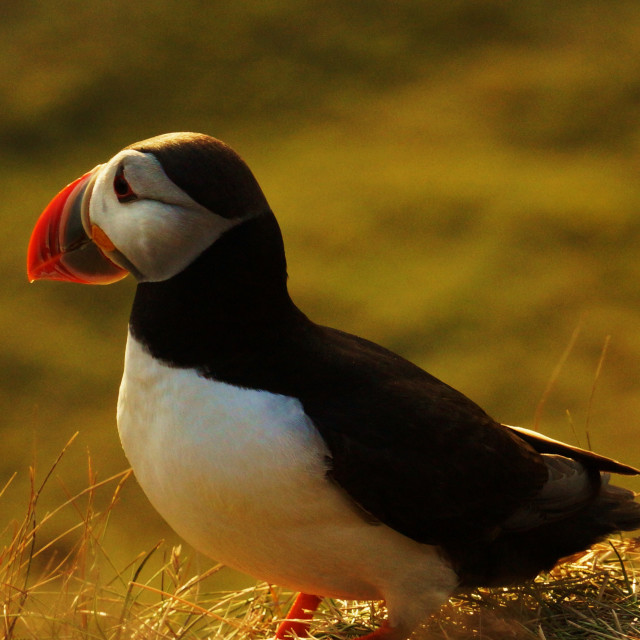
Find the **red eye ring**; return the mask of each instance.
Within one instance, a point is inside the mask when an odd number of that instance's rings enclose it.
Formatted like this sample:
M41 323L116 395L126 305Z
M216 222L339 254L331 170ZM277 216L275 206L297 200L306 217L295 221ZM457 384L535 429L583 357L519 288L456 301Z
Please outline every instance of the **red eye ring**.
M126 179L124 173L124 168L120 165L114 177L113 188L119 203L128 202L137 199L137 196Z

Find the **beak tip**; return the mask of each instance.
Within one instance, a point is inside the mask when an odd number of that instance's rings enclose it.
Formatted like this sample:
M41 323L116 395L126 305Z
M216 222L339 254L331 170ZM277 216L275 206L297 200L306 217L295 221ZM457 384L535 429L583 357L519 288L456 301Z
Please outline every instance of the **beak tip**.
M32 265L29 265L27 269L27 277L30 284L34 283L36 281L41 279L41 276L37 268Z

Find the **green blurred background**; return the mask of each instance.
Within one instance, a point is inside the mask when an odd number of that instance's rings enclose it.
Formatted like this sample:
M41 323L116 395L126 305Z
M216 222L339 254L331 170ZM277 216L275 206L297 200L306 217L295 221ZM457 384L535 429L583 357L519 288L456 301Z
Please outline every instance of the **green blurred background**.
M403 354L470 396L498 420L530 427L553 372L578 325L581 332L546 401L539 428L551 436L586 445L588 433L596 450L640 466L640 84L640 3L632 1L368 0L181 1L157 0L63 1L0 4L1 297L0 404L2 448L0 485L16 470L19 474L2 501L3 523L22 516L33 461L39 478L75 430L81 433L56 473L61 479L43 499L53 504L86 484L86 449L99 479L127 467L116 433L115 408L134 281L103 288L49 283L27 284L24 268L26 246L34 221L52 196L68 182L136 140L167 131L198 130L228 141L252 167L281 223L288 251L291 290L300 307L317 321L363 335ZM113 516L108 544L115 557L129 558L161 537L177 541L130 481ZM611 343L594 391L594 380L606 335Z

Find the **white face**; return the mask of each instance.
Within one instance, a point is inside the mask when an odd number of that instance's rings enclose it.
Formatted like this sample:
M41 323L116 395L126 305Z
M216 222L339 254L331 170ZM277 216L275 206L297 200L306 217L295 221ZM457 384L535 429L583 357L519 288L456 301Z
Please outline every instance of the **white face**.
M161 165L153 155L132 150L124 150L98 168L89 203L87 231L104 250L96 233L90 230L95 224L121 254L134 266L139 281L162 281L178 274L226 231L243 220L237 218L229 219L217 215L194 201L168 178ZM113 185L117 171L121 170L136 197L128 201L120 201ZM119 258L105 250L106 254L117 263Z

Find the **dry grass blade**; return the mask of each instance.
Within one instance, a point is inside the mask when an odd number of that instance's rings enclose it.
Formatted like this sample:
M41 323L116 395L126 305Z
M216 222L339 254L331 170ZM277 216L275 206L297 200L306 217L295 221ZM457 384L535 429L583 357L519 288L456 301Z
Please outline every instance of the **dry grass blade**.
M533 426L534 430L538 430L541 420L543 411L547 401L559 377L566 362L574 347L582 329L583 322L583 318L581 317L571 336L567 345L554 369L535 410Z
M590 395L587 408L587 415L585 429L587 440L587 445L590 450L591 448L590 433L590 421L591 419L593 402L597 386L607 354L610 344L611 336L606 336L598 363L596 369Z

